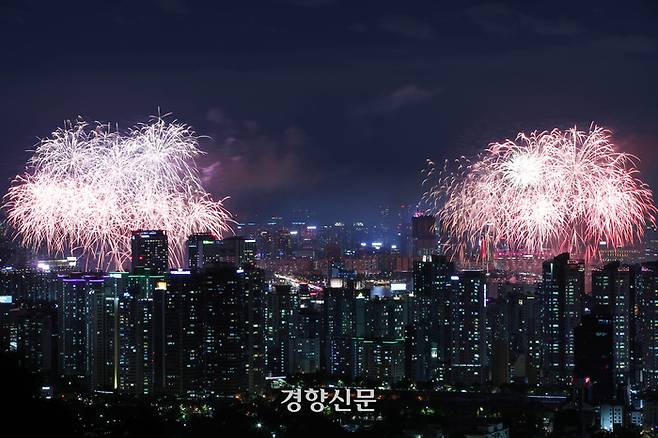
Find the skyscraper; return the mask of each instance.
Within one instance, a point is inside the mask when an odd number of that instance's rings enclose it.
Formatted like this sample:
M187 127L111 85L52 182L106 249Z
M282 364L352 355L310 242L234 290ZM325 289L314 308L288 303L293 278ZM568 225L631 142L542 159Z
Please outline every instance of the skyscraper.
M60 293L58 303L59 355L59 369L62 374L69 376L87 377L90 370L88 351L89 334L88 315L90 314L88 297L103 290L104 279L100 276L88 276L80 274L70 274L62 278Z
M295 357L294 359L295 373L313 373L320 370L321 344L321 336L322 314L320 310L314 306L306 306L299 309L297 320L297 326L295 331L296 337Z
M118 296L110 285L93 291L88 297L90 301L89 308L90 312L88 316L89 336L90 388L94 390L111 391L117 389L119 364L117 359L119 350L118 323Z
M490 354L490 365L493 383L498 384L513 381L536 384L536 371L538 352L536 333L536 311L534 289L534 285L523 283L506 281L497 285L497 297L488 301L487 306L488 338Z
M198 233L189 236L187 245L188 251L188 263L191 270L199 270L211 264L226 263L236 266L255 265L257 248L255 239L246 238L241 236L232 236L219 240L214 235L207 233Z
M169 394L180 395L193 399L202 396L204 392L203 371L203 335L204 331L203 304L200 275L189 271L171 271L167 282L160 285L156 290L154 296L154 320L155 384L157 388Z
M166 231L162 230L137 230L132 232L131 245L131 271L135 273L142 273L146 271L156 274L159 273L163 274L167 272L168 268L168 243Z
M449 380L454 383L471 384L478 384L486 382L485 368L487 364L485 335L486 281L485 271L477 270L462 271L456 276L451 277L452 289L452 296L449 315L450 326L449 353Z
M614 376L613 351L614 345L613 336L614 330L610 320L600 319L593 315L584 315L580 326L574 329L574 373L576 389L582 391L581 400L590 403L612 402L614 388Z
M229 264L220 264L206 268L201 275L204 319L203 347L204 369L206 385L211 394L224 395L233 395L246 391L258 394L264 390L264 312L265 286L262 270L250 267L238 268Z
M289 375L294 373L294 352L297 341L296 336L296 330L299 302L297 294L292 291L291 285L275 285L267 294L266 318L265 327L266 339L265 343L266 349L266 371L271 376Z
M25 305L19 308L15 308L8 312L11 324L11 343L15 350L22 365L27 369L34 372L47 372L55 369L53 357L54 341L56 334L56 328L54 307L49 303L43 304Z
M13 297L12 295L0 295L0 352L5 352L10 350L11 335L10 320L10 310L12 309Z
M403 339L392 340L388 340L367 338L360 341L359 350L358 375L362 377L370 380L392 384L402 380L405 376L405 345Z
M613 262L600 269L592 270L592 295L594 303L593 313L598 318L609 321L612 326L613 342L613 361L615 386L621 389L631 383L635 374L632 372L637 348L635 330L636 276L634 267L622 266L619 262Z
M637 288L638 287L637 301L638 313L638 335L640 339L641 351L640 355L642 370L642 379L640 383L641 389L650 390L654 390L658 389L658 262L650 262L642 264L642 268L638 278Z
M445 375L449 360L449 342L450 328L455 322L450 319L450 310L452 295L451 277L455 277L455 266L443 256L434 255L424 257L418 261L414 262L413 273L413 286L415 298L415 305L412 311L412 322L407 339L408 363L411 368L406 372L416 381L441 383L445 381Z
M583 261L570 260L567 252L543 263L542 280L539 289L541 320L540 329L541 351L541 384L556 385L564 385L568 383L573 375L574 363L574 329L579 325L582 312L582 297L584 293L584 277L585 269Z
M438 250L438 244L436 228L436 221L434 216L418 214L412 217L412 256L414 261L421 260L423 256L433 255Z
M118 388L120 392L140 396L152 394L154 390L154 379L155 367L154 358L153 297L144 295L140 290L128 289L118 297L118 340L119 344L118 353Z
M406 294L380 298L376 295L365 302L365 331L362 337L357 338L358 353L357 368L358 375L373 380L394 383L404 378L406 374L405 364L406 360L406 350L405 337L409 320L409 298Z
M193 271L201 269L209 261L214 261L217 254L218 239L212 233L196 233L189 236L187 241L188 263L189 269Z
M219 243L218 252L218 261L224 263L228 263L233 265L242 267L255 264L257 248L255 239L251 239L240 236L232 236L221 240Z
M330 287L324 289L323 324L324 333L323 346L324 367L328 374L339 376L352 376L356 374L357 347L355 338L358 334L358 323L363 321L358 321L359 309L363 309L366 298L362 292L355 291L353 287Z
M244 329L246 334L247 364L247 390L253 394L263 394L265 387L265 321L266 291L265 274L263 270L249 265L236 269L240 283L243 296L243 307L246 318Z

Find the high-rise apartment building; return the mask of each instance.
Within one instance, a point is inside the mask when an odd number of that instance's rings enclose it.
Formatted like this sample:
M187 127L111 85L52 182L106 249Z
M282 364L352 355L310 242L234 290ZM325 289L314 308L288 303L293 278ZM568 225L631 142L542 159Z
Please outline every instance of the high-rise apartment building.
M166 230L137 230L132 232L131 243L131 271L134 273L142 273L147 271L153 274L162 274L168 272L168 242Z
M451 277L452 284L449 317L449 366L448 380L453 383L472 384L482 384L488 379L485 373L487 364L485 332L486 318L485 314L486 304L486 277L484 271L476 270L468 270Z
M593 307L592 312L596 317L611 322L613 337L613 362L615 385L620 391L625 387L636 382L638 375L636 371L636 357L639 353L637 343L635 318L636 298L636 275L637 269L633 267L620 265L620 262L614 262L592 271L592 289Z
M452 287L451 278L457 278L454 265L444 256L426 256L421 260L414 262L413 273L413 288L415 299L415 306L411 309L412 317L411 329L407 338L408 350L408 375L416 381L441 383L445 381L447 368L450 358L448 354L450 329L452 323L450 311L452 301Z
M265 366L267 374L271 376L294 375L295 363L295 350L297 343L296 331L298 318L299 298L290 285L278 285L273 286L267 295L266 305L265 340L266 353L265 358Z
M414 261L421 260L425 256L429 256L436 253L438 246L438 242L436 228L436 221L435 216L418 214L412 217L412 256Z
M585 267L582 261L569 260L569 253L563 253L550 260L544 262L542 268L542 281L538 291L540 315L541 369L541 383L551 385L565 385L571 381L574 368L574 329L579 326L582 312L582 298L584 293L585 275Z

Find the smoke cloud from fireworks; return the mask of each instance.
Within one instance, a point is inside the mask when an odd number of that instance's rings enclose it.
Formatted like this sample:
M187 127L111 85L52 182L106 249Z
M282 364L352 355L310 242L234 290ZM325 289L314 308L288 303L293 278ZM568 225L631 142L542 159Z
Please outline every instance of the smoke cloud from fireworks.
M230 231L231 215L223 206L224 199L215 202L202 186L194 159L202 153L198 147L198 138L188 126L173 121L169 123L159 117L122 133L112 130L109 124L91 126L84 122L69 123L38 144L24 174L17 176L5 197L8 218L23 244L37 250L45 249L52 254L75 254L83 257L88 265L98 268L123 269L129 257L131 229L162 229L167 231L171 266L182 266L185 240L192 232L209 231L220 237Z
M646 225L653 223L656 210L650 189L637 177L636 158L628 154L616 152L609 131L593 125L588 132L575 128L563 131L557 129L547 132L520 133L515 140L491 144L484 152L473 159L462 157L453 163L446 161L442 167L429 162L424 183L428 189L425 194L454 255L461 257L469 249L506 243L509 249L535 253L546 251L575 253L587 259L595 257L599 243L605 241L609 247L617 248L629 245L642 238Z

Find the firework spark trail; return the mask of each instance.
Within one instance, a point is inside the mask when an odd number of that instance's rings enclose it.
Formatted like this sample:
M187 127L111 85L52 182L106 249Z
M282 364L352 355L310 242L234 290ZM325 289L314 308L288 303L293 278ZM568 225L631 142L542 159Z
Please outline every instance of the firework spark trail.
M599 241L604 241L613 248L629 245L642 238L646 224L654 223L655 206L650 188L637 178L636 158L628 154L615 152L608 130L593 125L587 133L576 128L563 131L557 129L547 132L520 133L515 140L492 144L473 160L463 157L440 168L430 161L423 184L429 189L424 194L439 222L455 255L461 258L469 246L474 248L483 237L495 244L505 240L511 249L536 253L544 251L577 253L587 259L595 257Z
M168 233L171 266L182 266L185 240L192 232L209 231L220 237L230 231L231 215L223 206L224 199L215 202L202 186L194 159L203 153L198 149L198 138L188 126L174 122L168 123L158 117L123 134L111 130L109 125L90 126L83 122L69 123L38 144L25 173L16 177L5 197L9 220L23 244L37 250L44 249L51 253L80 255L97 268L121 270L129 259L131 229L163 229Z

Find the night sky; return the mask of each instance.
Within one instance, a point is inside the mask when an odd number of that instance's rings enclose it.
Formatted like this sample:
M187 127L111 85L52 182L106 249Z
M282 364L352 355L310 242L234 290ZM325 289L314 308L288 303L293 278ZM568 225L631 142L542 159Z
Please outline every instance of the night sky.
M34 1L0 2L0 115L2 159L0 163L0 188L4 193L12 177L23 170L29 148L69 118L114 122L125 129L159 112L194 126L207 153L200 161L205 185L216 197L232 196L226 204L241 220L289 213L294 209L313 209L325 220L372 219L380 204L415 203L420 197L420 172L427 158L441 160L475 153L491 141L514 137L516 132L601 124L613 130L619 149L639 155L643 180L658 188L658 2L615 1L487 2L296 0L195 2L191 0L113 1Z

